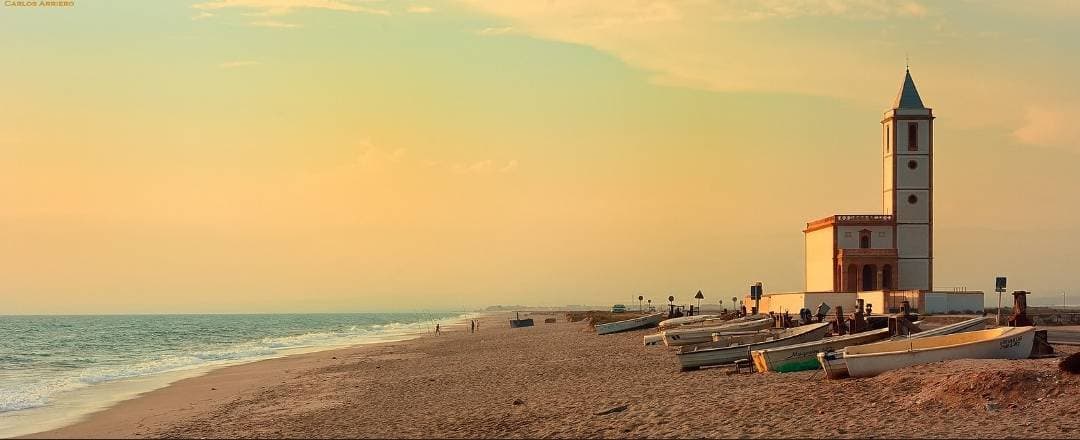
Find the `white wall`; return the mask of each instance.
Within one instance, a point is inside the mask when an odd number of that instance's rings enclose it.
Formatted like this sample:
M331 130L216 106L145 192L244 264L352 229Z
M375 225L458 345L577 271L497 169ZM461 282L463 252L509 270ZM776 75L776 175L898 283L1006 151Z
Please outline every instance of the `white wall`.
M892 226L839 226L837 229L837 247L841 249L856 249L860 247L859 235L859 231L866 229L871 230L871 249L889 249L893 248L892 235ZM807 289L813 291L817 289Z
M902 224L897 226L897 243L898 257L905 258L916 258L914 257L926 258L930 257L929 251L930 231L930 226L927 224Z
M966 292L962 293L946 292L926 292L923 296L923 302L920 312L927 314L963 313L970 312L981 313L984 309L984 300L982 292Z
M924 189L929 187L930 167L930 160L928 156L909 156L905 157L901 156L897 164L897 188L901 189L906 188L919 188ZM917 165L914 170L910 168L909 162L913 162Z
M833 291L833 276L834 272L833 259L834 255L833 242L834 228L829 227L805 233L805 290L810 291Z
M780 313L787 312L796 316L801 308L808 308L816 312L816 307L823 302L827 304L835 310L836 305L843 306L846 311L852 311L855 304L856 293L852 292L798 292L796 293L777 293L768 295L769 300L767 309L763 307L763 312L769 312Z
M899 274L899 281L898 286L899 290L929 290L929 268L930 262L924 258L919 260L899 260L898 264Z
M897 222L929 222L930 204L930 195L928 190L897 190L896 214L897 218ZM914 204L910 203L908 199L910 195L914 195L918 198Z
M884 291L865 291L863 292L858 292L857 297L858 299L862 299L864 303L872 305L872 313L877 314L882 314L887 312L885 296Z
M908 154L926 154L930 152L929 147L929 121L923 120L916 121L906 120L898 120L894 126L896 133L896 147L893 152L901 156ZM908 124L913 122L918 124L918 151L908 151Z

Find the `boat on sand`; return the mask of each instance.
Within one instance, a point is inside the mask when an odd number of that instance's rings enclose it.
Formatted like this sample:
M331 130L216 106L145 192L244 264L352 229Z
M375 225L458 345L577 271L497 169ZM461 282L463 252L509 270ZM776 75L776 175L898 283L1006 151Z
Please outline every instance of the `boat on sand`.
M595 327L596 333L599 335L607 334L654 326L664 319L665 313L656 313L653 314L641 316L630 319L597 325Z
M987 317L977 317L952 324L912 334L908 338L920 338L965 332L976 330L984 330L988 319Z
M709 314L704 315L686 316L667 319L660 322L658 326L661 330L678 327L680 326L699 322L709 320L719 319L721 315Z
M763 372L791 372L817 369L821 368L817 357L817 353L843 349L847 347L879 341L890 337L890 329L884 328L860 333L829 337L821 340L751 351L751 355L756 371Z
M889 370L910 366L955 359L1021 359L1029 357L1034 341L1034 327L1001 327L991 329L917 338L908 338L844 348L842 359L848 377L867 377L876 375ZM818 357L830 378L838 375L828 370L839 366L834 362L830 362L829 353L820 353Z
M927 337L961 333L974 330L982 330L985 326L987 321L987 317L978 317L956 323L917 333L904 337L895 337L891 340L921 339ZM827 379L840 379L848 376L847 370L844 358L845 354L843 349L833 351L824 351L818 355L818 362L826 372Z
M665 345L670 346L674 346L691 345L711 341L714 333L753 331L767 329L773 325L773 319L768 317L746 321L726 323L721 325L698 327L683 327L662 331L661 334Z
M744 344L737 344L726 347L712 347L708 348L694 347L681 347L677 352L677 359L683 371L692 370L705 366L729 364L736 361L749 358L750 351L820 340L828 333L830 323L814 323L781 331L773 337L761 342Z

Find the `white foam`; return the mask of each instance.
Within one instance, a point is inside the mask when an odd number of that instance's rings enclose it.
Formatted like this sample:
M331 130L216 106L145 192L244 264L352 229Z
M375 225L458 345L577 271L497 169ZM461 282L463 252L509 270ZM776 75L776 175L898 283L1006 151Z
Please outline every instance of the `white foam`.
M0 375L0 437L18 436L57 428L77 421L84 415L148 391L165 386L180 377L203 373L219 367L278 357L290 354L323 350L362 344L414 338L431 330L426 323L405 323L395 322L362 327L352 326L345 332L314 332L291 336L263 338L259 340L234 344L217 349L167 355L127 365L96 367L72 371L43 373L38 377L16 377ZM451 325L473 318L476 314L464 314L435 322L449 321ZM104 395L93 390L107 388L111 390Z

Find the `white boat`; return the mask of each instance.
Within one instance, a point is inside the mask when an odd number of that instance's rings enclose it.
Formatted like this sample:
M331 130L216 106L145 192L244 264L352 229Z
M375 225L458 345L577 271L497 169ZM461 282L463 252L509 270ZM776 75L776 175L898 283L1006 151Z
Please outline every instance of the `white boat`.
M809 342L751 351L751 355L756 371L788 372L819 369L820 365L817 357L817 353L843 349L849 346L859 345L878 341L888 338L890 334L889 329L885 328L865 332L831 337Z
M956 323L912 334L907 337L915 339L925 337L959 333L976 330L983 330L988 320L988 317L978 317Z
M842 360L849 377L868 377L890 370L909 366L956 359L1021 359L1029 357L1034 340L1034 327L1001 327L991 329L917 338L907 338L844 348ZM828 353L820 353L819 358L827 372L831 364L836 365L836 359L828 359Z
M927 337L961 333L974 330L980 330L984 328L988 318L984 317L978 317L956 323L921 332L905 337L896 337L892 340L922 339ZM824 351L817 356L818 362L826 373L826 377L830 379L840 379L848 377L848 373L845 361L845 354L843 349L835 351Z
M709 315L703 315L687 316L667 319L662 321L657 326L662 330L699 322L707 320L719 319L720 315L707 314Z
M773 318L768 317L747 321L728 323L712 326L704 326L682 327L669 330L665 330L661 333L665 345L670 346L678 346L698 344L711 341L714 333L719 333L762 330L772 327L773 323Z
M820 340L828 333L830 324L826 322L806 325L784 330L772 338L762 342L746 344L738 344L725 347L706 348L694 347L681 347L677 352L677 358L683 371L696 369L705 366L729 364L738 360L750 358L750 351Z
M656 313L654 314L646 315L626 320L618 321L610 323L595 325L596 334L601 335L654 326L662 320L665 315L664 313Z

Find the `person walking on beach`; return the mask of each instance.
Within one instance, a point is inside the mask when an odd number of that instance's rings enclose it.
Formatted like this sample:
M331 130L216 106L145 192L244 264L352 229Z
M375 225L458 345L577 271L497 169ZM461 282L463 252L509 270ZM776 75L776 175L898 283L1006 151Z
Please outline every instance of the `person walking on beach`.
M470 328L470 333L474 333L475 331L476 324L475 320L470 320L471 327Z
M441 330L440 328L440 324L437 323L435 329L435 333L436 335L440 334Z

